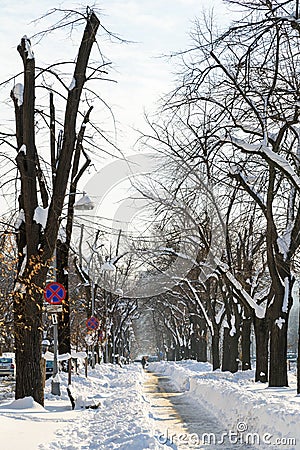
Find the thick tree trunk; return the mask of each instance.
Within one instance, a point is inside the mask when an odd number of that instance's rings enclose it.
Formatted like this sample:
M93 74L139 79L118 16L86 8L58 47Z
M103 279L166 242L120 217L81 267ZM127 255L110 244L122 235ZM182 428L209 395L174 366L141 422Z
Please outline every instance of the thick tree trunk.
M248 317L244 318L242 322L241 338L242 354L242 370L250 370L251 368L251 332L252 318L248 316Z
M271 387L281 387L288 386L287 362L286 358L287 354L287 337L288 321L287 316L282 314L282 319L286 321L283 323L278 321L278 318L270 320L270 362L269 385Z
M43 296L40 291L33 288L27 289L27 293L16 292L14 299L14 322L15 328L16 382L15 398L32 397L37 402L42 405L44 404L44 388L41 359L42 345L42 318ZM32 279L32 286L39 286L46 273L45 268L36 278Z
M58 334L59 353L62 354L67 353L71 353L70 330L70 311L68 285L68 275L67 270L68 266L69 246L65 243L58 240L56 249L57 267L57 281L65 287L66 291L66 297L63 302L62 306L64 311L59 315Z
M167 361L175 361L175 350L176 349L172 348L168 350L167 353Z
M229 328L224 328L223 345L222 371L229 371L233 373L238 372L238 334L236 333L231 337Z
M202 362L207 362L208 358L207 357L207 342L206 335L204 336L200 336L199 342L198 342L197 361Z
M220 368L221 365L220 360L220 346L219 348L220 343L220 339L219 330L215 331L213 336L212 334L212 356L213 370L221 369Z
M267 320L265 318L261 319L254 317L254 326L256 346L256 362L255 381L264 383L268 381L268 353L269 333L267 324Z
M182 359L181 356L180 348L179 344L176 344L175 347L175 361L178 361Z
M20 260L18 278L21 288L15 293L14 304L14 310L16 350L16 398L31 396L39 403L43 405L44 399L44 392L41 365L41 358L43 291L45 285L47 273L47 266L53 255L60 223L59 219L62 211L67 185L69 178L76 139L76 123L79 104L83 87L86 80L86 71L91 49L95 40L95 36L100 23L97 17L93 13L88 17L83 37L79 50L74 73L75 87L69 90L64 123L64 140L57 168L51 203L49 209L47 223L43 238L41 239L41 227L34 219L35 212L38 205L37 184L39 162L37 156L35 144L35 63L29 40L25 36L18 47L24 63L24 94L22 107L16 105L16 99L14 99L16 113L18 117L17 126L17 144L24 144L24 148L20 149L16 158L21 180L20 209L24 210L25 220L22 226L22 238L18 239ZM24 244L26 245L26 263L24 271L20 268L25 257Z
M285 281L285 287L281 285L277 287L274 297L273 302L270 307L268 313L268 321L270 333L270 360L269 383L269 387L283 387L288 386L287 348L287 336L289 312L292 305L292 293L293 281L289 273L289 269L287 265L285 272L281 274L281 279Z

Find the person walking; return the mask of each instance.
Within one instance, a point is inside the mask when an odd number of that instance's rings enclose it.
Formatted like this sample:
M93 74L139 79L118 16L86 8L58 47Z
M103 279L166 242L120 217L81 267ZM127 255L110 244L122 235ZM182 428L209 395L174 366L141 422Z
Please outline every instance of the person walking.
M145 369L147 362L146 358L147 357L143 356L141 361L143 369Z

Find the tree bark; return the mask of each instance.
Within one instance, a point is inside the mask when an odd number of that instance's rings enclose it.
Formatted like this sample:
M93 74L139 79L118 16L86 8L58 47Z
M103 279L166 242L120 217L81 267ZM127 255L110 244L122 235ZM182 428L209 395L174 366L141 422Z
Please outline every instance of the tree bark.
M252 320L251 316L248 316L243 319L242 324L241 336L242 356L242 370L250 370L251 368L251 332Z
M221 365L220 360L220 347L219 349L220 343L220 339L219 330L215 330L214 334L212 336L212 358L213 370L215 370L220 369Z
M222 371L229 371L232 373L238 372L238 335L236 332L232 337L230 334L230 329L226 327L224 328L223 345L223 352L222 367Z
M25 220L20 230L22 237L18 239L20 259L18 278L21 288L15 291L14 306L16 360L16 399L28 396L33 396L34 400L43 405L44 401L44 393L41 360L43 292L47 275L47 267L54 253L63 205L73 157L76 138L76 122L81 94L86 78L86 70L91 50L99 24L98 17L93 13L89 15L80 47L74 73L75 87L69 91L66 108L64 128L64 140L56 173L53 191L46 228L43 237L41 233L41 226L34 219L34 212L38 205L37 184L37 154L35 146L35 61L30 50L30 42L24 37L18 47L24 66L24 91L22 108L15 108L18 119L16 123L18 149L20 143L24 144L25 148L19 151L16 159L21 179L21 185L20 208L24 210ZM24 270L21 266L26 256L26 264ZM27 247L25 257L24 243Z
M267 320L264 318L260 319L255 316L254 319L254 326L256 346L256 360L255 381L264 383L268 381L268 355L269 333L267 324Z
M287 315L281 314L282 319L286 322L279 324L278 319L274 320L274 316L270 321L270 362L269 385L271 387L281 387L288 386L287 361L287 338L288 320Z

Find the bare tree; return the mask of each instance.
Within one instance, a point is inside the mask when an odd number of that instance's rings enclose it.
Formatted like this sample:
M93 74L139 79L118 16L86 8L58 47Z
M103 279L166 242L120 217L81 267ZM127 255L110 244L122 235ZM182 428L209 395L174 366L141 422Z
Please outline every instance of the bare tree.
M87 73L90 55L100 23L95 13L88 8L86 14L79 16L86 24L76 61L73 76L73 81L68 89L60 153L57 158L51 196L45 182L45 175L41 169L40 158L36 145L36 126L35 117L36 79L37 75L34 55L28 37L23 37L18 48L24 67L24 84L15 86L11 94L15 107L17 144L18 154L16 159L21 181L21 189L19 198L20 218L18 245L19 260L17 282L15 290L14 304L15 339L17 372L16 379L16 399L31 395L40 405L44 402L41 361L43 294L48 271L56 244L68 181L72 166L76 143L80 138L76 132L76 125L83 88L89 77ZM41 214L46 215L46 220L42 220ZM41 200L43 206L38 206Z
M261 224L266 240L267 265L270 279L268 292L264 299L267 303L267 321L261 327L270 331L270 365L269 386L286 386L288 382L286 361L288 317L292 302L292 289L294 284L293 261L299 246L300 216L299 197L299 130L297 125L299 118L299 85L298 81L299 59L299 28L297 21L299 10L299 2L289 1L282 4L262 0L257 2L228 1L244 6L246 11L241 22L237 23L221 36L216 35L211 27L206 33L204 25L199 22L194 33L195 48L184 55L186 68L182 84L169 102L169 108L190 108L193 113L189 115L190 120L196 120L195 108L213 114L215 127L213 133L218 141L218 152L227 164L228 175L235 179L239 188L244 190L260 209ZM242 292L242 285L236 285L233 290ZM265 304L262 298L258 304Z

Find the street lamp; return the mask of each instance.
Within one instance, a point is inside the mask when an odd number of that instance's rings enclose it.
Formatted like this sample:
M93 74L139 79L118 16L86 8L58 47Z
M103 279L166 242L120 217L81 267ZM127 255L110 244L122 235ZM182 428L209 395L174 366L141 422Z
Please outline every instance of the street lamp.
M87 192L83 192L83 194L81 198L76 202L75 201L74 208L76 210L90 210L94 209L94 204L86 193Z

